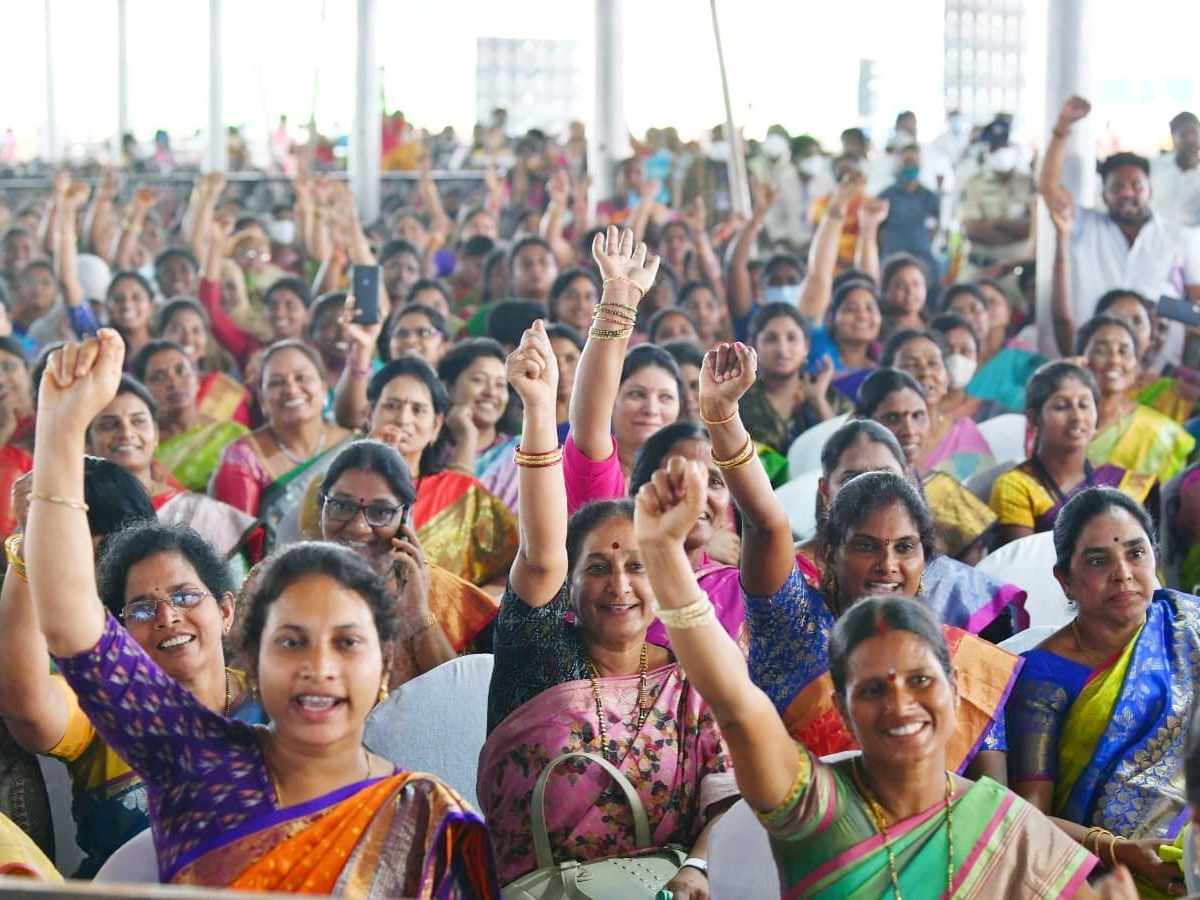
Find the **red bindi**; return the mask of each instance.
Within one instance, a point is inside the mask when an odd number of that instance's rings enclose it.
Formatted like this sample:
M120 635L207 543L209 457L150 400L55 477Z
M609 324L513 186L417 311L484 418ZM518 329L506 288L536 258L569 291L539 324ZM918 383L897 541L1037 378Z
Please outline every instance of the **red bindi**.
M895 681L897 677L897 671L893 668L889 668L887 671L887 676L890 681Z
M620 544L617 542L613 542L611 546L614 551L620 549Z

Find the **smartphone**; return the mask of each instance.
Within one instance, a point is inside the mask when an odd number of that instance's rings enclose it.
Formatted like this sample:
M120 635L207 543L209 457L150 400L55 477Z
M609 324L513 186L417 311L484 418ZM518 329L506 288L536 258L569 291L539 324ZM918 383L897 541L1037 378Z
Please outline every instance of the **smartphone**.
M404 509L397 535L401 540L407 541L407 538L404 533L403 530L405 526L411 525L412 513L412 506L407 504Z
M1157 315L1163 318L1180 322L1188 326L1200 326L1200 307L1185 299L1175 297L1161 296L1157 305Z
M352 291L357 312L354 322L363 325L373 325L378 323L380 314L379 299L381 267L377 265L354 265L352 279Z

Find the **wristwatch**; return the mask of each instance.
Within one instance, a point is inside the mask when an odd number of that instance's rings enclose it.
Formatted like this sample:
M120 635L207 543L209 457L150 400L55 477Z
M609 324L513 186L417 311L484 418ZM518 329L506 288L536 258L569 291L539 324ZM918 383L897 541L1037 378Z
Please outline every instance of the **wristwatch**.
M707 860L701 858L689 857L680 865L680 869L688 867L694 868L707 876L708 865Z

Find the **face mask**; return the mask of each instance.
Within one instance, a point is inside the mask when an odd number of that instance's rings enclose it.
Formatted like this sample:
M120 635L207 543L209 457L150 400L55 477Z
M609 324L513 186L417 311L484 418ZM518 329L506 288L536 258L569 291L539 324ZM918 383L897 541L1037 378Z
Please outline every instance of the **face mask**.
M789 149L789 142L784 136L776 133L772 133L765 138L762 144L762 151L765 156L770 159L778 159L785 155Z
M801 294L801 284L790 284L788 285L776 285L766 286L764 298L767 303L782 302L794 306L798 305Z
M137 272L145 278L150 284L154 284L155 271L155 267L153 263L148 263L137 268Z
M1006 146L993 150L987 158L988 167L995 173L1005 173L1012 172L1016 167L1018 160L1018 152L1016 147Z
M715 162L726 162L732 157L732 149L728 141L717 141L710 146L707 153L708 158Z
M799 160L797 164L798 171L809 177L814 177L821 171L822 161L819 156L813 156Z
M281 219L271 222L267 229L268 234L272 242L279 245L290 245L295 241L297 230L295 221L286 219Z
M945 363L951 388L956 390L965 388L975 374L977 367L977 362L961 354L950 354Z
M900 179L907 182L913 182L917 180L920 172L919 164L911 166L904 166L900 168L898 174Z
M964 124L962 119L957 116L949 118L949 127L951 132L956 135L961 135L964 129Z

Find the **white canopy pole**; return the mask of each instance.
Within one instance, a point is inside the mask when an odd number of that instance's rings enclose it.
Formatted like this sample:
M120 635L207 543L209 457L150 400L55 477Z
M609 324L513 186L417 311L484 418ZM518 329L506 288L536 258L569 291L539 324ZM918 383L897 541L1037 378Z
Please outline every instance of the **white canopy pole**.
M716 4L716 0L710 0L713 31L718 60L726 118L725 126L726 138L730 147L730 156L727 164L731 198L732 212L747 216L751 214L749 183L741 134L734 121L726 67L724 59Z
M113 142L112 157L112 164L116 166L120 165L122 154L122 143L125 135L131 132L129 91L128 40L128 19L127 0L117 0L117 132Z
M228 142L223 111L223 73L222 69L223 49L222 34L223 0L209 0L209 100L207 169L211 172L224 172L228 170Z
M61 157L61 150L56 115L54 68L53 55L53 27L52 23L53 9L52 0L44 0L45 91L46 105L46 119L43 132L43 150L46 162L57 163Z
M383 111L379 107L379 71L376 63L375 40L376 0L357 0L356 80L355 85L355 118L350 140L348 166L349 183L357 201L360 216L364 223L372 223L378 219L381 207L381 116Z
M630 150L627 124L624 109L624 80L622 44L623 0L595 0L595 97L592 133L589 137L589 157L588 172L592 179L590 200L593 206L598 198L610 198L615 190L615 169L617 162L629 155Z

